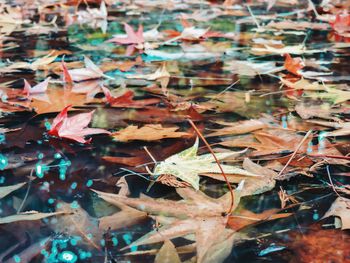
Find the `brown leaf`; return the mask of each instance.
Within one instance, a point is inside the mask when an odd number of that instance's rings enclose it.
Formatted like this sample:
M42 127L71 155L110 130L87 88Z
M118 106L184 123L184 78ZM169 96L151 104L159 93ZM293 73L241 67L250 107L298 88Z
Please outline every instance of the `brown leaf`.
M34 98L30 105L34 109L37 114L60 112L64 108L69 105L78 106L84 106L86 102L86 96L83 94L76 94L62 88L54 87L50 87L46 93L48 97L48 101L38 100Z
M62 213L71 213L57 217L57 223L54 224L53 227L55 231L69 235L77 235L82 237L86 243L90 244L97 249L100 249L100 242L102 239L102 234L98 227L97 219L93 218L84 210L80 207L76 207L72 208L72 204L61 202L59 206L58 211Z
M323 217L324 218L328 218L326 217L333 216L340 217L341 221L341 230L350 229L350 199L345 198L341 197L338 197L333 203L332 205Z
M181 263L181 261L175 247L171 241L167 240L165 240L163 245L157 254L154 262L157 263Z
M303 138L303 136L295 134L295 132L283 129L268 129L270 130L265 130L254 132L253 136L249 135L236 139L225 141L219 144L230 147L247 147L255 149L257 151L252 152L251 156L267 155L272 154L280 153L288 151L292 153ZM306 152L309 143L312 138L307 139L300 148L298 152Z
M113 133L112 136L117 140L122 142L126 142L134 140L151 141L163 139L168 138L178 138L192 135L185 132L177 132L178 127L164 127L160 124L149 124L138 128L137 126L131 125L123 130Z
M1 217L0 220L0 224L4 224L21 221L29 221L38 220L49 217L57 215L65 214L66 213L65 211L61 211L49 213L43 213L35 211L28 211L18 214L12 215L5 217Z
M215 130L215 131L205 136L208 137L218 136L227 135L233 135L249 133L257 130L262 129L267 127L267 125L261 121L252 119L253 120L248 120L230 123L226 122L215 122L217 123L226 126L225 128Z

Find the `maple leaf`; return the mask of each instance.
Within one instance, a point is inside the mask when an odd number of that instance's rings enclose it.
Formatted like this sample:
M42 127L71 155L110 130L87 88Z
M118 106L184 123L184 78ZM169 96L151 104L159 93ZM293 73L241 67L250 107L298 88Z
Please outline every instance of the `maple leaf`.
M70 75L70 79L76 82L77 82L94 79L98 79L104 77L104 78L113 79L113 78L106 75L104 73L98 66L91 61L88 57L84 56L84 60L85 68L74 69L68 70L68 72L67 76Z
M199 174L204 173L222 173L215 160L211 153L198 156L197 154L199 143L198 137L193 146L181 152L171 156L166 159L155 166L152 174L157 177L162 174L170 174L190 184L197 190L199 189ZM248 176L260 176L234 166L226 165L221 165L225 173L238 174ZM232 152L226 153L217 153L215 154L218 160L222 160L231 156L238 153Z
M208 137L218 136L227 135L234 135L247 133L261 129L266 128L267 124L259 120L250 119L252 120L247 120L243 121L228 123L230 122L224 122L216 121L218 124L226 126L226 127L219 129L215 130L211 133L205 136Z
M69 118L67 115L68 110L71 106L71 104L62 110L55 118L52 123L50 131L48 133L53 136L57 136L57 137L70 139L82 143L87 143L92 140L85 140L84 137L88 135L99 134L103 133L108 134L111 133L103 129L90 128L86 128L90 122L92 118L94 111L87 113L81 113Z
M168 138L178 138L186 136L190 136L190 134L185 132L177 132L178 127L163 127L159 124L149 124L138 128L137 126L131 125L124 129L114 133L112 135L115 139L119 141L124 142L135 140L150 141L158 140Z
M158 229L152 231L129 245L124 249L135 246L156 243L182 236L188 238L188 234L195 234L196 239L197 256L198 262L206 262L206 257L209 256L211 249L223 236L227 237L227 230L231 235L234 231L226 229L226 225L228 220L228 216L223 216L230 205L230 192L217 199L211 198L199 191L195 191L189 188L179 188L175 190L184 200L178 201L159 199L155 200L149 197L133 198L129 198L118 195L93 190L101 198L107 202L119 207L120 203L155 216L164 225ZM239 204L241 191L244 183L242 182L234 191L235 200L234 209Z
M72 85L73 83L73 79L70 73L69 72L69 71L65 62L64 63L64 58L62 58L61 64L63 75L63 81L65 84Z
M169 79L170 78L170 74L167 70L166 67L166 63L162 63L161 67L158 68L155 72L151 74L137 75L128 75L127 78L134 79L141 79L152 80L156 80L160 79L165 78Z
M87 101L86 96L82 94L77 94L70 90L65 88L54 87L50 87L46 92L47 100L43 100L40 93L34 96L31 96L31 101L29 106L33 108L37 114L42 114L46 113L59 112L65 107L69 105L78 106L84 106Z
M136 209L124 204L123 202L118 202L118 200L114 200L114 205L115 205L120 209L122 209L120 211L108 216L104 216L100 218L99 219L99 228L103 230L116 230L122 228L128 227L139 223L147 219L147 213Z
M244 136L244 137L226 141L220 143L220 145L231 147L247 147L255 149L257 151L252 152L251 155L254 156L274 154L278 153L293 152L298 144L299 144L303 137L292 132L286 130L280 129L268 129L270 130L265 130L254 132L253 135ZM300 148L298 152L306 152L310 139L306 140Z
M106 98L106 102L113 107L119 107L138 108L142 108L145 106L155 104L159 102L160 100L155 98L140 100L134 100L134 92L131 90L127 90L121 95L116 97L112 96L111 92L106 88L102 86L101 87L101 88Z
M19 183L14 185L4 186L0 187L0 199L8 195L12 192L15 191L20 188L26 184L26 182L22 183Z
M265 167L259 165L253 162L249 159L245 158L242 165L245 170L253 174L260 175L259 177L255 177L233 174L226 174L227 180L231 183L238 183L244 180L245 184L241 192L241 196L247 196L259 194L272 190L275 186L275 178L277 177L277 173L272 170ZM214 180L225 181L225 178L221 174L209 173L204 173L200 175L216 179Z
M338 197L333 203L332 205L323 217L324 218L326 218L332 216L340 217L341 219L341 228L342 230L346 229L350 229L350 200L346 198L340 197Z
M39 83L33 87L30 85L26 79L24 79L24 85L23 92L26 96L30 97L28 96L35 94L42 93L46 92L49 82L51 78L49 77L44 80L44 81Z
M40 58L31 63L23 62L16 62L12 64L5 69L3 69L1 70L6 72L6 71L10 72L15 71L18 69L24 69L39 70L44 68L48 65L55 61L59 54L58 51L54 50L47 54L47 55Z
M285 60L284 65L285 69L294 74L298 76L300 76L301 75L300 70L305 67L305 65L303 61L300 57L294 58L291 57L290 54L286 53L285 55L284 53Z
M122 24L124 24L124 28L127 35L126 37L120 37L116 36L106 42L114 42L116 43L129 45L130 44L134 44L138 45L139 44L143 44L145 41L143 35L143 26L141 25L140 24L138 30L136 33L133 29L129 24L125 23Z
M174 245L171 241L167 240L165 240L163 245L157 254L155 258L155 263L181 263L180 257L179 256Z
M101 232L98 227L98 223L97 219L92 217L84 210L79 206L74 206L71 204L61 201L58 206L57 213L65 213L57 217L57 222L52 225L56 233L63 233L67 235L74 236L81 236L86 243L96 248L96 249L100 249L100 244L103 237Z
M4 217L0 217L0 225L2 224L6 224L14 222L23 221L31 221L40 220L45 218L54 216L67 213L64 211L60 211L48 213L41 212L35 211L28 211Z

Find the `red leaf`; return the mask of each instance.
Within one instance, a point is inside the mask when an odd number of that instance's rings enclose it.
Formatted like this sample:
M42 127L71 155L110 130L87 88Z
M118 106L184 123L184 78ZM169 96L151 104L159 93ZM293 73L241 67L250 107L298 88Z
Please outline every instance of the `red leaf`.
M87 128L87 127L91 120L93 115L94 111L88 113L84 113L78 114L72 117L68 118L67 114L68 110L71 106L71 104L62 110L55 118L52 123L50 131L48 133L53 136L56 136L61 138L65 138L76 141L80 143L87 143L91 141L83 138L88 135L99 134L103 133L110 134L107 130L101 129L91 128Z
M115 37L107 41L108 42L114 42L116 43L129 45L130 44L141 44L145 42L144 40L143 33L143 27L144 26L140 25L137 32L135 32L131 26L129 24L125 23L124 24L124 29L127 35L128 36L123 38L121 37Z
M32 94L37 94L46 92L49 82L51 78L49 77L43 81L39 83L33 87L24 79L24 85L23 92L26 96L30 96Z
M133 100L134 95L134 91L128 90L120 96L116 97L113 97L110 91L106 88L102 86L102 89L106 98L107 103L114 107L132 107L137 108L142 107L148 105L155 104L159 102L159 99L151 99L137 100Z
M337 14L335 19L332 23L331 21L330 24L333 29L334 30L339 33L343 33L349 31L350 31L350 14L348 13L344 10L344 12Z
M64 83L69 85L70 87L73 83L73 80L71 74L69 72L65 62L64 63L64 58L62 58L61 65L63 73L63 81Z
M290 54L284 54L285 59L284 66L286 70L298 76L300 76L300 70L305 67L305 65L303 61L300 57L294 58L291 57Z

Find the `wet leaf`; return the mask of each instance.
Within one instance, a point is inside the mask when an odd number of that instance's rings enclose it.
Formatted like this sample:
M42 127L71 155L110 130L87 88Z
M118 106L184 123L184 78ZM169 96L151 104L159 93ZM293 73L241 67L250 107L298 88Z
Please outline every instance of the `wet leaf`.
M90 245L98 249L100 248L100 242L102 239L102 234L98 227L97 219L93 218L84 210L80 207L73 204L66 203L60 202L57 210L59 214L64 214L57 217L57 222L53 226L57 233L63 233L72 236L76 235L82 237L85 242Z
M7 186L0 187L0 199L3 198L8 195L14 191L15 191L20 188L27 183L25 183L24 181L24 183L20 183L15 185Z
M191 134L184 132L178 132L179 127L162 127L162 125L156 124L149 124L139 128L136 126L131 125L124 129L119 131L112 134L113 138L118 141L125 142L136 140L147 141L151 141L169 138L174 138L187 137Z
M155 263L181 263L181 261L175 247L171 241L167 240L165 240L163 245L157 254L155 259Z
M43 213L36 211L29 211L25 212L0 218L0 224L6 224L14 222L23 221L32 221L39 220L45 218L63 214L67 213L64 211L48 213Z
M211 154L197 155L199 141L197 137L195 144L191 147L181 152L176 154L169 157L163 161L156 165L153 171L153 175L170 174L188 183L197 190L199 189L199 174L206 173L222 173ZM258 176L258 175L248 172L240 168L233 166L221 164L222 167L225 173L238 174L248 176ZM222 160L231 156L239 154L234 152L230 152L226 153L217 153L215 154L218 160Z
M71 106L67 106L58 114L51 124L51 128L48 133L53 136L55 136L72 140L82 143L87 143L91 140L85 140L84 137L89 135L100 134L102 133L107 134L111 134L107 130L94 128L87 128L87 127L91 120L93 115L94 111L88 113L84 113L78 114L72 117L68 117L67 112Z

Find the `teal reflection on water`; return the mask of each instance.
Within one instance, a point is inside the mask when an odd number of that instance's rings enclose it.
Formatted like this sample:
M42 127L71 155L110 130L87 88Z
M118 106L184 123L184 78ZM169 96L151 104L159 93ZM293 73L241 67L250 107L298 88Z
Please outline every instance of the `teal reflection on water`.
M7 166L8 164L8 160L6 156L2 154L0 154L0 170L4 170Z

